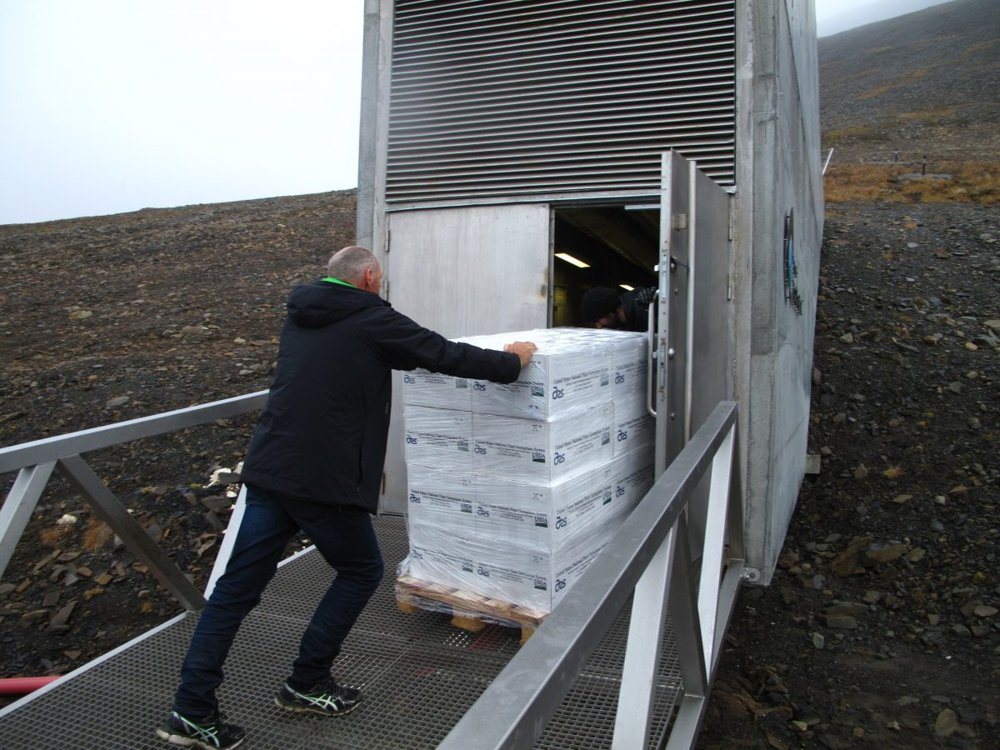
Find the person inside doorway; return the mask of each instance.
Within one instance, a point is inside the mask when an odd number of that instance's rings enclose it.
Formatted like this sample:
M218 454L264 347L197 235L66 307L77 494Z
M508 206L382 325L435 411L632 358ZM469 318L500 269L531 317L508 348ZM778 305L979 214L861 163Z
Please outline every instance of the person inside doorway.
M624 292L608 287L595 287L588 290L583 296L581 302L581 321L584 326L602 329L608 328L629 331L646 331L648 327L648 310L650 303L656 299L657 291L655 287L642 288Z

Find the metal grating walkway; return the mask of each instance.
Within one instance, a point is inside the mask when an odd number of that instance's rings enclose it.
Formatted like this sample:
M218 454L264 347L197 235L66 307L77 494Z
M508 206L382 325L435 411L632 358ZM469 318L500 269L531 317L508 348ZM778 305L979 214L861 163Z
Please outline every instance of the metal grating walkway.
M436 747L518 649L520 631L493 625L474 635L450 626L448 616L436 612L403 613L396 609L393 572L407 552L405 519L385 516L374 521L386 562L386 578L356 625L333 669L339 680L361 687L367 700L357 711L341 719L306 717L282 711L273 704L271 696L286 676L302 633L332 571L313 549L287 562L279 570L258 607L244 623L227 661L227 679L219 693L221 706L231 720L248 728L245 748L261 750L413 750ZM0 747L9 750L139 750L169 747L152 732L171 704L181 661L198 615L189 612L0 712ZM557 750L610 747L629 615L626 607L598 651L591 657L568 697L535 747ZM668 634L656 697L652 737L660 736L680 694L680 674L673 639Z

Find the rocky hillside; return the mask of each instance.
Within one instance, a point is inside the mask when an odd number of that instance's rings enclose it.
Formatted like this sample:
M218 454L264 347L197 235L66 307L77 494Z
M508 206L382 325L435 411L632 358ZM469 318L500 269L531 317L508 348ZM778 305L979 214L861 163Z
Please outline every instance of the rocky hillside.
M926 155L932 160L993 161L1000 155L1000 65L1000 4L993 0L956 0L928 9L819 39L821 114L824 147L836 147L838 160L859 161L890 160L898 148L902 158L912 162Z

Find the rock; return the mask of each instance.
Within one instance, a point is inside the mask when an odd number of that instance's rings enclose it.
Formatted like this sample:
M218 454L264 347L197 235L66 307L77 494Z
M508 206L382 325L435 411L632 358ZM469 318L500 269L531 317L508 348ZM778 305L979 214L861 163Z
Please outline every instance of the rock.
M840 577L846 577L857 574L864 573L865 569L861 562L861 550L870 545L872 541L871 537L863 537L842 551L831 561L830 566L833 573Z
M821 472L821 457L817 454L811 453L806 456L805 474L811 476L818 476Z
M854 469L853 475L856 480L863 480L868 477L869 471L864 464L860 464Z
M899 559L907 552L908 548L906 544L902 543L877 543L868 547L865 551L865 557L877 563L882 563L891 562Z
M232 502L228 497L221 495L212 495L201 498L201 504L210 511L217 512L229 508Z
M981 618L988 618L993 617L998 613L998 609L992 606L980 604L974 607L973 612L974 615Z
M130 396L119 396L111 399L106 402L105 408L110 409L116 408L122 406L130 401Z
M65 605L52 616L46 629L50 632L65 632L68 628L68 621L77 604L77 600L72 600Z
M825 613L824 618L827 627L834 629L843 629L850 630L857 629L858 625L857 619L851 615L833 613L835 614Z
M848 615L856 617L866 615L869 610L867 605L856 602L837 602L825 609L826 614Z
M935 720L933 729L936 736L943 737L949 737L958 730L959 724L956 713L951 708L946 708L939 713Z
M238 484L241 480L240 474L230 469L219 469L214 471L209 482L209 486Z
M820 633L814 632L811 637L812 643L815 649L822 650L825 646L825 637Z

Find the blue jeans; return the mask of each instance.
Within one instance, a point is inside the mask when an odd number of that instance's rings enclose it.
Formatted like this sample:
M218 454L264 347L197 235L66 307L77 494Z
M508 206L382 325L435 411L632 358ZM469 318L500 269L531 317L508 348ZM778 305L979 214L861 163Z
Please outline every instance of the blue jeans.
M320 602L300 642L299 652L288 681L296 688L305 689L329 677L333 659L338 655L343 641L380 582L385 568L369 515L365 510L310 503L267 494L248 488L245 513L225 572L218 580L194 632L181 671L181 684L175 696L174 710L188 717L204 718L217 712L215 692L223 680L223 664L243 619L258 604L264 590L274 574L289 539L301 529L337 574Z

